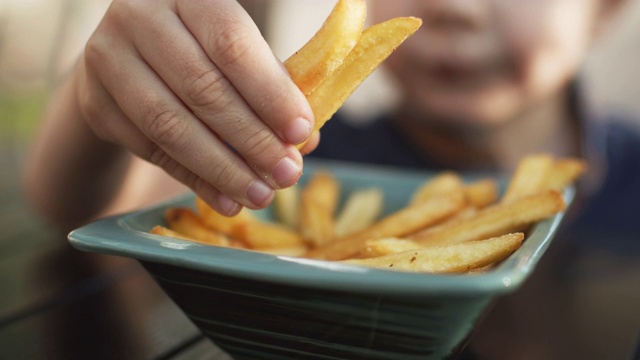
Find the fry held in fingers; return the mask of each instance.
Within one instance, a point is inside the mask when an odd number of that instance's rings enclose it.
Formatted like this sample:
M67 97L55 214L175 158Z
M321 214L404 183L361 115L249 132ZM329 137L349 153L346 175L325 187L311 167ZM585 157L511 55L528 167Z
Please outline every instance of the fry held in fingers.
M395 18L373 26L365 30L356 45L343 61L342 65L318 86L307 98L314 114L315 122L314 128L316 132L331 118L354 91L394 50L420 27L422 22L419 18Z
M331 74L340 67L344 59L358 42L364 26L366 14L366 5L364 0L340 0L335 6L331 13L318 31L307 43L284 62L284 66L288 71L292 79L305 95L309 95Z
M396 18L377 24L363 30L367 10L365 0L339 0L321 27L305 45L284 61L284 65L294 82L307 98L315 119L314 132L318 131L342 105L346 100L365 79L399 46L421 26L422 22L419 18L410 17ZM305 143L297 145L298 149L304 148Z

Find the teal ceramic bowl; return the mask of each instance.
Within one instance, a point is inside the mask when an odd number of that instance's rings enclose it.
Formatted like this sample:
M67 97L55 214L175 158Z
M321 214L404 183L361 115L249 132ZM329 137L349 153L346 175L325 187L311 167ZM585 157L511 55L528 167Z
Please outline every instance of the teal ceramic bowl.
M163 212L168 207L193 204L193 195L186 196L154 207L93 222L70 233L69 238L74 247L81 250L123 256L139 260L165 291L204 334L236 359L440 359L448 357L460 348L489 304L497 297L515 291L531 273L548 246L562 218L561 214L538 224L531 230L521 248L494 269L485 273L454 275L415 274L363 268L332 262L305 259L203 245L147 233L154 225L163 224ZM368 186L383 188L386 203L385 212L390 212L403 206L417 186L433 174L386 168L324 162L306 164L306 176L321 167L329 169L343 183L343 194ZM271 217L270 210L266 209L260 216ZM566 195L569 202L573 194L569 190Z

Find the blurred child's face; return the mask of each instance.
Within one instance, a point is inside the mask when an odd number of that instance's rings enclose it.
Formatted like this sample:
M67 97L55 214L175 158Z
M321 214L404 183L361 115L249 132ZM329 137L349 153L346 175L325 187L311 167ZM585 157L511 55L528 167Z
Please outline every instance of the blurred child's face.
M404 93L405 105L412 111L428 118L464 124L497 124L514 118L528 107L560 93L577 71L594 34L599 6L598 0L371 0L371 19L377 22L396 16L417 16L423 19L423 26L397 50L386 62L387 67L397 79Z

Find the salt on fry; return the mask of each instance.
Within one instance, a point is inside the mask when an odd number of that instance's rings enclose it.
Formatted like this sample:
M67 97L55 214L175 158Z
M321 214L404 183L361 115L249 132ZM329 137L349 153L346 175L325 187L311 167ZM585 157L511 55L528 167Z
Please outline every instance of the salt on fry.
M524 233L514 233L488 239L438 247L424 247L378 257L344 260L343 263L398 271L440 273L457 273L466 272L483 267L502 260L518 249L524 238Z

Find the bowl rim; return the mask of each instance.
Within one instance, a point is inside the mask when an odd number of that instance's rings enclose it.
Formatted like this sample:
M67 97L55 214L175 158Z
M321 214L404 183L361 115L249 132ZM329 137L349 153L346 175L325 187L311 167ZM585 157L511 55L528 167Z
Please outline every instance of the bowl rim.
M370 268L330 261L274 255L253 251L213 246L152 234L137 228L133 225L140 216L163 212L167 207L189 203L194 197L194 193L188 193L164 202L141 209L96 220L70 232L68 238L72 246L78 250L132 258L141 261L147 261L182 267L216 275L298 287L302 289L318 289L375 294L391 294L405 296L476 296L505 294L516 290L531 273L551 242L564 216L564 211L533 226L521 247L502 263L487 272L462 274L436 274L412 273ZM569 206L576 190L571 186L564 191L565 200Z

